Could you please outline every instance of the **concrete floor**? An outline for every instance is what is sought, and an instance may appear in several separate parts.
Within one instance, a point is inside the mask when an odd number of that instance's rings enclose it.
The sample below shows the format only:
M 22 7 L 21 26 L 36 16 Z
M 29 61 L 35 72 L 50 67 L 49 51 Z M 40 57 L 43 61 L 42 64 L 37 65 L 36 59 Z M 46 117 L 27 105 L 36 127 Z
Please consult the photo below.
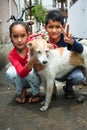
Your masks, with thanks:
M 0 70 L 0 130 L 87 130 L 87 100 L 86 100 L 82 103 L 81 104 L 77 103 L 76 98 L 72 100 L 70 100 L 64 99 L 64 94 L 62 89 L 59 89 L 58 92 L 58 96 L 54 99 L 51 102 L 49 109 L 45 112 L 41 112 L 39 109 L 41 106 L 40 102 L 36 103 L 28 104 L 30 103 L 20 104 L 19 104 L 15 102 L 16 92 L 15 88 L 8 84 L 7 80 L 5 78 L 5 70 L 4 68 L 1 72 Z

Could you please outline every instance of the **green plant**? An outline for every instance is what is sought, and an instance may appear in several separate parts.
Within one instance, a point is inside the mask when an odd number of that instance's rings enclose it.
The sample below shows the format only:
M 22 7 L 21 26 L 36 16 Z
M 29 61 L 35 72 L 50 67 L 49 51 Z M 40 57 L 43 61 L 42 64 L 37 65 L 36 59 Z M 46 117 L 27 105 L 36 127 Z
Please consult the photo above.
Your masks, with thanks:
M 32 14 L 36 19 L 40 24 L 41 22 L 44 23 L 45 21 L 46 9 L 40 4 L 36 5 L 34 5 L 36 6 L 32 8 Z M 30 15 L 30 12 L 28 12 L 28 15 Z

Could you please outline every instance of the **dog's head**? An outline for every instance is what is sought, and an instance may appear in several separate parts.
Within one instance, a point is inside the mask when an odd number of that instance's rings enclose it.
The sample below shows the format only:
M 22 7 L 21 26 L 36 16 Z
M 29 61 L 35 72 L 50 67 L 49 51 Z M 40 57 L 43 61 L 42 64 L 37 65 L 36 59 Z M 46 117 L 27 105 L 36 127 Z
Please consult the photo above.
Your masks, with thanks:
M 33 39 L 35 40 L 31 41 L 27 44 L 30 49 L 30 55 L 34 55 L 41 64 L 47 64 L 48 62 L 49 52 L 51 48 L 52 50 L 52 45 L 48 44 L 44 39 Z

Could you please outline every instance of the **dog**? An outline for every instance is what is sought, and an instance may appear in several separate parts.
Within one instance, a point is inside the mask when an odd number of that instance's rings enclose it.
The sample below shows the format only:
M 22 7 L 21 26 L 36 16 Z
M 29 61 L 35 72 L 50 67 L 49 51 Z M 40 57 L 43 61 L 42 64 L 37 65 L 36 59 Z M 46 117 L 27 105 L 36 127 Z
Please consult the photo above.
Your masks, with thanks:
M 38 67 L 37 72 L 40 76 L 41 77 L 43 86 L 46 87 L 46 94 L 45 101 L 44 105 L 39 109 L 42 111 L 46 111 L 48 108 L 50 104 L 53 90 L 54 82 L 55 82 L 55 78 L 60 78 L 62 77 L 67 73 L 73 69 L 77 66 L 79 65 L 80 66 L 85 67 L 86 71 L 87 69 L 87 46 L 83 45 L 84 46 L 84 50 L 82 54 L 79 54 L 75 52 L 69 51 L 68 51 L 66 47 L 64 49 L 63 47 L 55 49 L 52 49 L 52 45 L 47 43 L 44 39 L 36 39 L 32 41 L 31 40 L 28 44 L 29 49 L 30 47 L 30 52 L 29 56 L 32 55 L 34 55 L 37 59 L 37 65 L 39 68 Z M 81 41 L 80 42 L 81 44 Z

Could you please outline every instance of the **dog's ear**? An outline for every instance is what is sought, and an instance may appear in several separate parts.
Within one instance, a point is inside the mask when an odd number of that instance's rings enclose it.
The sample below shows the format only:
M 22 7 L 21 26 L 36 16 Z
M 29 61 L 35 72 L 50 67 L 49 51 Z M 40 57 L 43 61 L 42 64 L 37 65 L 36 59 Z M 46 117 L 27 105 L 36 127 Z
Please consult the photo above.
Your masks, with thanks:
M 34 42 L 30 41 L 27 43 L 27 47 L 32 48 L 33 47 L 33 43 Z
M 34 52 L 33 41 L 29 41 L 27 44 L 27 47 L 31 48 L 30 49 L 30 56 L 34 55 Z

